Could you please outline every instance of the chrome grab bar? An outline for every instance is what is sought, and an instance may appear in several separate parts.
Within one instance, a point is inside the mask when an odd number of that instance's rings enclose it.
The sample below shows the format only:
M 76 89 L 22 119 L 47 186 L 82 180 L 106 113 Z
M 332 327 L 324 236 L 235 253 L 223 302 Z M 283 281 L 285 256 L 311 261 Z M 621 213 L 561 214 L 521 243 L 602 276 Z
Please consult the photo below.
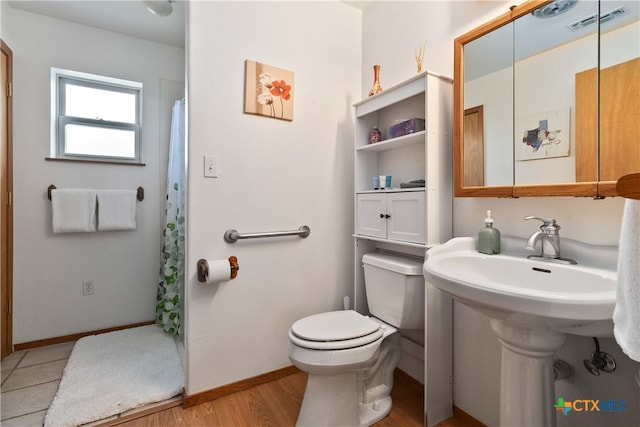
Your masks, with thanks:
M 228 243 L 234 243 L 240 239 L 247 239 L 262 238 L 273 237 L 298 236 L 305 238 L 309 236 L 310 232 L 310 228 L 304 224 L 296 230 L 288 231 L 267 232 L 251 233 L 240 234 L 237 230 L 231 229 L 227 230 L 224 234 L 224 240 Z

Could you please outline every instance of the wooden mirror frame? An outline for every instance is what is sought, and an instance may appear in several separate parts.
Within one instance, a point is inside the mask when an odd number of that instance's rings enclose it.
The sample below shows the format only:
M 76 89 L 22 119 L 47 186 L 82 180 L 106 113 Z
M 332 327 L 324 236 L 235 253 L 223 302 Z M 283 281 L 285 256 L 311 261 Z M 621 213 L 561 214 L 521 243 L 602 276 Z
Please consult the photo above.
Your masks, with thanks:
M 566 196 L 591 197 L 617 196 L 616 181 L 606 182 L 588 182 L 553 184 L 525 185 L 475 186 L 464 187 L 464 45 L 503 26 L 508 24 L 540 7 L 552 2 L 554 0 L 529 0 L 519 5 L 510 7 L 510 11 L 459 37 L 454 40 L 454 197 L 521 197 Z

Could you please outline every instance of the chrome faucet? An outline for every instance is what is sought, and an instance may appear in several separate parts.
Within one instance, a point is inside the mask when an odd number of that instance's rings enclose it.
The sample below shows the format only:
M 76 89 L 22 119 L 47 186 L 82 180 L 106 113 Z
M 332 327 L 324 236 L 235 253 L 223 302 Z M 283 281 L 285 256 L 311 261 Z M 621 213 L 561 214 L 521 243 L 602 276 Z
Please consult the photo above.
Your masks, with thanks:
M 540 241 L 541 245 L 541 250 L 540 254 L 534 255 L 530 255 L 526 258 L 565 264 L 577 264 L 575 260 L 561 257 L 560 246 L 560 238 L 559 231 L 561 227 L 556 223 L 556 219 L 552 218 L 543 218 L 535 216 L 528 216 L 523 219 L 528 220 L 534 219 L 542 221 L 543 225 L 540 226 L 540 230 L 532 234 L 526 242 L 525 249 L 535 251 L 536 244 Z

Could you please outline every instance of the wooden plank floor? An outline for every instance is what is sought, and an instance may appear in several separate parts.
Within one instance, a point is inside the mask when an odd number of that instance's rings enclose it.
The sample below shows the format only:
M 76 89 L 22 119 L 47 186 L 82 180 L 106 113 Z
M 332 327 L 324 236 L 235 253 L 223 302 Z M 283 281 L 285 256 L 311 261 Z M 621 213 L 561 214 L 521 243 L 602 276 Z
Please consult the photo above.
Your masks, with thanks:
M 294 426 L 304 393 L 307 377 L 307 373 L 298 373 L 253 388 L 185 409 L 179 406 L 119 424 L 122 427 L 216 427 L 255 427 L 279 427 Z M 424 399 L 422 386 L 401 372 L 396 376 L 392 393 L 393 405 L 391 414 L 374 425 L 378 427 L 423 427 Z

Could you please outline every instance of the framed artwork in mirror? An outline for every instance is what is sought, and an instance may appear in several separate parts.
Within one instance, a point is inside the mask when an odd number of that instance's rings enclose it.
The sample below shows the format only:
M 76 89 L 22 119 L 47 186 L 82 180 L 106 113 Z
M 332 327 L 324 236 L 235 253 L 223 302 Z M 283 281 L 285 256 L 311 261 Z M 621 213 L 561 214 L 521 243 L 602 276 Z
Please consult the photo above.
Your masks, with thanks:
M 570 142 L 570 117 L 569 108 L 565 110 L 553 110 L 538 114 L 520 118 L 516 118 L 516 129 L 521 137 L 520 141 L 516 140 L 516 161 L 521 161 L 543 159 L 555 157 L 562 157 L 569 156 Z

